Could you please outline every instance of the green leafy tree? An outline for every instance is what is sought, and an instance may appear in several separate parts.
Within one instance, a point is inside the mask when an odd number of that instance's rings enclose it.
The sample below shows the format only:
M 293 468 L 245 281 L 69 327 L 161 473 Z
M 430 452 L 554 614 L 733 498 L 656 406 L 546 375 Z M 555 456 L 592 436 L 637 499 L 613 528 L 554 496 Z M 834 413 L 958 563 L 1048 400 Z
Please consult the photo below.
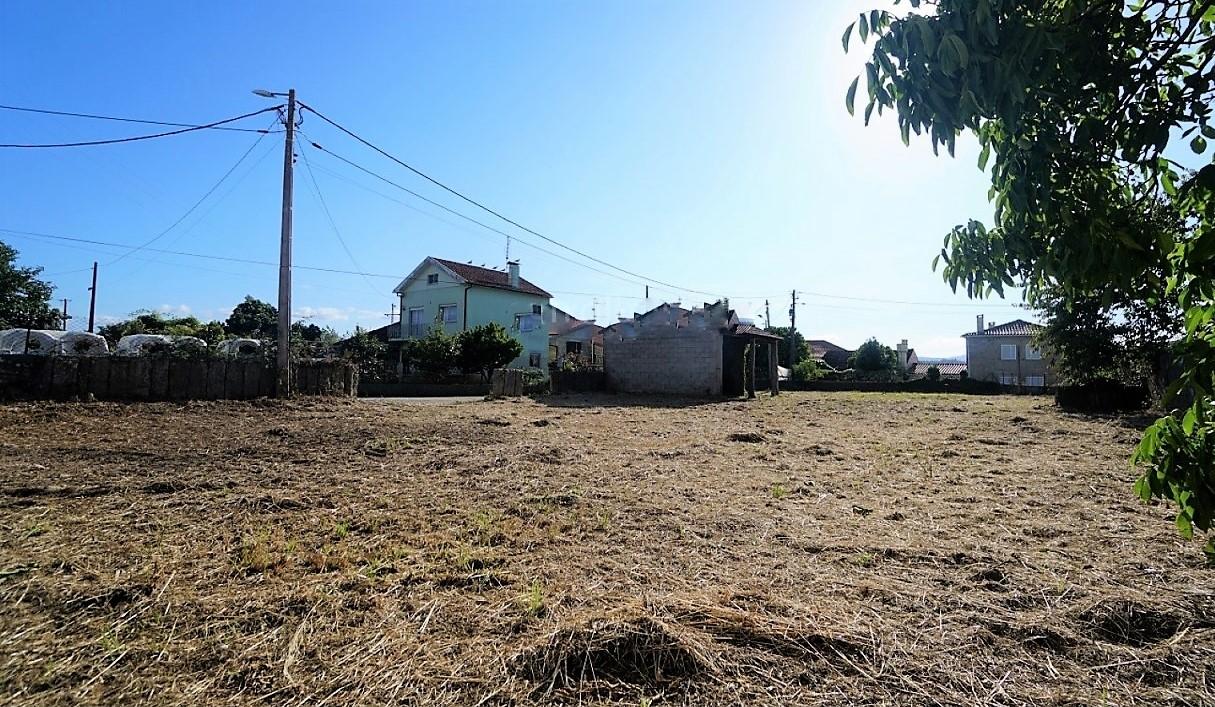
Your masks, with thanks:
M 52 285 L 38 278 L 42 271 L 41 267 L 17 267 L 16 262 L 18 251 L 0 241 L 0 329 L 17 328 L 50 329 L 62 326 L 61 313 L 49 305 L 53 290 Z
M 879 372 L 894 371 L 898 366 L 897 354 L 889 347 L 883 345 L 875 338 L 870 338 L 858 347 L 849 360 L 850 366 L 855 370 L 872 373 Z
M 243 301 L 234 307 L 232 312 L 225 322 L 225 327 L 228 333 L 237 337 L 248 338 L 269 339 L 276 338 L 278 331 L 277 321 L 278 313 L 275 306 L 246 294 Z
M 928 367 L 925 376 L 927 380 L 932 381 L 939 381 L 941 376 L 939 368 L 935 365 L 932 365 Z
M 1146 386 L 1158 392 L 1158 386 L 1172 341 L 1180 336 L 1182 329 L 1181 316 L 1175 300 L 1152 293 L 1134 294 L 1113 291 L 1107 298 L 1094 293 L 1065 296 L 1055 288 L 1043 288 L 1036 300 L 1036 306 L 1047 325 L 1038 338 L 1040 346 L 1051 353 L 1054 367 L 1066 382 L 1082 384 L 1105 379 Z
M 519 356 L 523 350 L 522 344 L 498 323 L 489 323 L 462 331 L 455 337 L 458 351 L 457 363 L 464 372 L 479 372 L 487 381 L 495 369 L 504 366 Z
M 447 334 L 437 327 L 431 330 L 425 337 L 407 342 L 408 346 L 407 356 L 414 368 L 431 378 L 437 379 L 445 377 L 457 363 L 457 345 L 455 337 Z
M 381 375 L 386 364 L 387 344 L 360 327 L 356 327 L 354 334 L 340 344 L 342 358 L 354 362 L 359 368 L 360 372 L 370 374 L 377 378 Z
M 1150 288 L 1175 301 L 1185 321 L 1178 386 L 1194 392 L 1183 414 L 1162 418 L 1146 432 L 1134 459 L 1145 471 L 1135 487 L 1143 498 L 1169 498 L 1178 505 L 1177 525 L 1183 534 L 1210 530 L 1215 503 L 1215 365 L 1215 164 L 1201 156 L 1189 167 L 1178 162 L 1185 147 L 1202 156 L 1215 136 L 1210 120 L 1215 89 L 1215 4 L 1210 0 L 1143 0 L 1132 4 L 1086 0 L 938 0 L 930 13 L 915 12 L 922 2 L 911 0 L 912 11 L 899 18 L 878 9 L 863 15 L 843 33 L 845 51 L 855 29 L 862 41 L 875 37 L 871 60 L 866 65 L 866 122 L 875 111 L 894 110 L 904 142 L 914 133 L 953 153 L 957 137 L 969 131 L 980 144 L 979 167 L 989 172 L 994 213 L 989 225 L 973 218 L 949 232 L 937 261 L 947 282 L 975 297 L 1002 295 L 1006 286 L 1022 286 L 1032 306 L 1049 290 L 1069 305 L 1093 295 L 1112 301 L 1111 293 Z M 1152 205 L 1162 201 L 1183 229 L 1162 228 Z M 860 78 L 849 87 L 844 103 L 853 111 Z M 1215 557 L 1215 538 L 1205 548 Z
M 789 358 L 789 341 L 790 327 L 769 327 L 765 330 L 781 337 L 778 347 L 778 361 L 781 366 L 788 366 Z M 810 354 L 809 346 L 800 331 L 795 331 L 794 335 L 795 355 L 795 364 L 809 358 Z M 762 347 L 756 365 L 764 366 L 767 361 L 766 347 Z

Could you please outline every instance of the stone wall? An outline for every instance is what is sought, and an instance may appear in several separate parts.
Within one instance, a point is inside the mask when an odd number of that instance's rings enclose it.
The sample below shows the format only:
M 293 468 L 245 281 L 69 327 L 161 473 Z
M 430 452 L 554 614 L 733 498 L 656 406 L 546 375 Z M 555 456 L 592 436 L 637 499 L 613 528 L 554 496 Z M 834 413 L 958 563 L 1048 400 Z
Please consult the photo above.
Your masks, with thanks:
M 2 355 L 0 359 L 0 399 L 86 399 L 90 397 L 100 400 L 192 400 L 247 399 L 275 395 L 276 368 L 261 361 L 217 358 L 194 359 L 144 356 L 68 356 Z M 293 387 L 296 394 L 353 396 L 357 388 L 357 371 L 351 364 L 337 361 L 307 361 L 293 364 Z

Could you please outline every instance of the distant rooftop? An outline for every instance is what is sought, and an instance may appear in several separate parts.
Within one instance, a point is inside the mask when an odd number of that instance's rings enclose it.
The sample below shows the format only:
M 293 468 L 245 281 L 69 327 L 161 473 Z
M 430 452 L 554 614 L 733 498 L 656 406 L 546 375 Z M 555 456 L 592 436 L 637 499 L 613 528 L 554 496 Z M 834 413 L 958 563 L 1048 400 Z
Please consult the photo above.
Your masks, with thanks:
M 982 333 L 974 331 L 968 332 L 961 336 L 965 337 L 992 336 L 1033 336 L 1046 328 L 1041 325 L 1020 319 L 1003 324 L 988 326 Z

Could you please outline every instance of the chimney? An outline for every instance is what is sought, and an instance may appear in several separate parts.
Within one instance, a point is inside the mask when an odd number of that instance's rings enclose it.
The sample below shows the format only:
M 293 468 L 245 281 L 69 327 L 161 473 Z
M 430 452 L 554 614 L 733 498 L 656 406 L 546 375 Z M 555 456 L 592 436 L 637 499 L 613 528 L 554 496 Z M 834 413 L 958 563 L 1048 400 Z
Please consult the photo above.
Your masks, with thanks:
M 904 339 L 897 346 L 898 363 L 901 370 L 906 370 L 908 365 L 908 340 Z
M 976 333 L 980 334 L 984 333 L 985 329 L 984 322 L 984 315 L 979 313 L 976 317 Z
M 517 289 L 520 287 L 519 261 L 508 261 L 509 281 L 510 288 Z

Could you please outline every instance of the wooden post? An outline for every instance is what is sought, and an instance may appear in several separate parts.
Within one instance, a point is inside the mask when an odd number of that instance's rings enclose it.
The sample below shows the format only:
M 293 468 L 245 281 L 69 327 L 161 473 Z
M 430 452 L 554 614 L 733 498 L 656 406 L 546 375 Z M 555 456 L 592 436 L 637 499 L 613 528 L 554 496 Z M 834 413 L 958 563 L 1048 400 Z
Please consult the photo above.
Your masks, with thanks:
M 774 397 L 779 394 L 779 376 L 777 356 L 777 347 L 775 342 L 770 342 L 768 353 L 770 385 L 771 393 Z
M 750 400 L 756 397 L 756 374 L 757 340 L 751 337 L 751 340 L 744 350 L 745 364 L 744 364 L 749 371 L 749 375 L 746 384 L 747 396 Z

